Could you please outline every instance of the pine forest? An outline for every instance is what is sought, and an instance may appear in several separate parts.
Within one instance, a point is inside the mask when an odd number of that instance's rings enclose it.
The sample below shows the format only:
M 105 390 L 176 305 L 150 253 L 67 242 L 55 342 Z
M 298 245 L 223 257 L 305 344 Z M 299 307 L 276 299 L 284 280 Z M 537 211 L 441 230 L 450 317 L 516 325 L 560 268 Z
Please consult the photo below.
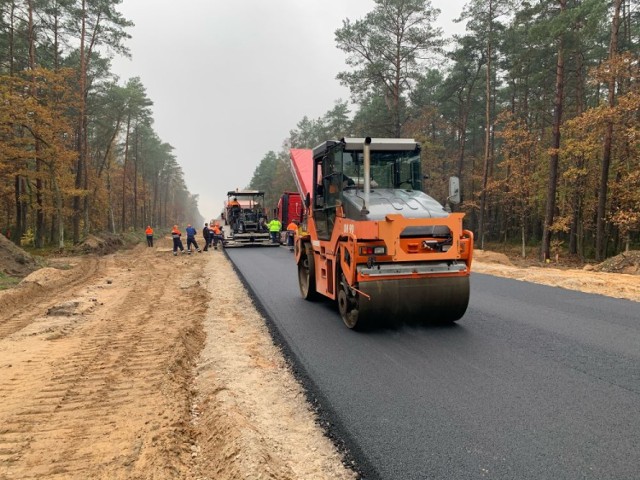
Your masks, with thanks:
M 434 26 L 438 11 L 429 0 L 376 0 L 374 9 L 359 19 L 345 19 L 335 34 L 336 46 L 342 51 L 351 70 L 337 73 L 337 79 L 350 89 L 354 108 L 347 101 L 339 101 L 319 119 L 303 118 L 284 143 L 283 152 L 268 152 L 254 172 L 251 186 L 272 192 L 271 203 L 282 190 L 294 188 L 285 174 L 289 147 L 310 148 L 327 139 L 343 137 L 410 137 L 422 142 L 423 170 L 430 175 L 425 190 L 436 199 L 446 198 L 447 177 L 457 175 L 461 181 L 466 226 L 474 231 L 476 244 L 481 249 L 486 241 L 514 244 L 519 251 L 534 246 L 543 261 L 561 250 L 579 258 L 598 260 L 640 246 L 640 4 L 629 0 L 470 0 L 458 18 L 466 23 L 465 34 L 451 37 Z
M 438 27 L 438 2 L 426 0 L 373 0 L 372 10 L 359 18 L 345 19 L 334 33 L 336 50 L 342 54 L 349 69 L 335 72 L 336 81 L 349 88 L 350 99 L 337 99 L 321 118 L 302 118 L 282 143 L 282 150 L 255 160 L 256 170 L 246 186 L 266 191 L 267 206 L 274 206 L 282 192 L 295 190 L 288 159 L 289 148 L 311 148 L 325 140 L 346 137 L 409 137 L 421 142 L 426 192 L 438 200 L 445 197 L 448 176 L 460 177 L 466 228 L 473 230 L 478 248 L 486 242 L 505 242 L 525 249 L 534 245 L 544 261 L 560 250 L 583 259 L 599 260 L 640 246 L 640 4 L 631 0 L 468 0 L 458 19 L 466 26 L 464 34 L 452 35 Z M 197 195 L 190 194 L 172 146 L 158 137 L 153 128 L 152 104 L 139 77 L 122 81 L 110 71 L 113 55 L 127 55 L 128 21 L 116 10 L 122 0 L 1 0 L 0 5 L 0 87 L 3 104 L 0 113 L 0 229 L 17 244 L 27 235 L 36 247 L 76 243 L 91 232 L 120 232 L 143 229 L 148 223 L 165 227 L 184 218 L 200 218 Z
M 64 248 L 66 242 L 77 243 L 91 232 L 120 232 L 144 228 L 148 224 L 166 226 L 177 220 L 200 217 L 197 210 L 197 197 L 187 190 L 181 168 L 172 152 L 173 147 L 158 137 L 153 128 L 152 105 L 139 78 L 131 78 L 122 85 L 109 68 L 112 55 L 128 55 L 126 30 L 131 24 L 115 9 L 122 0 L 2 0 L 0 16 L 0 91 L 3 103 L 0 113 L 0 187 L 2 211 L 0 222 L 3 234 L 17 243 L 27 240 L 37 248 L 52 245 Z

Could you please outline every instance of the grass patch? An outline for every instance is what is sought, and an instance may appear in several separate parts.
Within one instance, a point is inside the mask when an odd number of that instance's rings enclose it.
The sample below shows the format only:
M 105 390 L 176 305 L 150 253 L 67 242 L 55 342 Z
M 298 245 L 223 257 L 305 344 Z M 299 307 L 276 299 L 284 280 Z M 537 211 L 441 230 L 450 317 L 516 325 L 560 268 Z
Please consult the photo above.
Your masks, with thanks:
M 492 251 L 505 254 L 515 265 L 523 267 L 536 266 L 551 266 L 561 268 L 583 268 L 585 264 L 585 260 L 575 255 L 569 254 L 565 244 L 561 244 L 551 247 L 551 261 L 545 264 L 540 258 L 541 252 L 541 244 L 525 245 L 526 257 L 522 257 L 522 245 L 517 243 L 495 242 L 485 242 L 485 250 Z M 476 248 L 479 248 L 479 244 L 475 244 Z
M 13 287 L 18 284 L 21 280 L 21 278 L 8 275 L 2 272 L 0 272 L 0 291 L 5 290 L 6 290 Z
M 69 249 L 73 247 L 73 242 L 67 241 L 64 248 L 61 250 L 57 244 L 47 244 L 40 248 L 36 248 L 31 245 L 22 246 L 21 248 L 35 258 L 38 257 L 44 257 L 42 258 L 53 257 L 68 254 Z

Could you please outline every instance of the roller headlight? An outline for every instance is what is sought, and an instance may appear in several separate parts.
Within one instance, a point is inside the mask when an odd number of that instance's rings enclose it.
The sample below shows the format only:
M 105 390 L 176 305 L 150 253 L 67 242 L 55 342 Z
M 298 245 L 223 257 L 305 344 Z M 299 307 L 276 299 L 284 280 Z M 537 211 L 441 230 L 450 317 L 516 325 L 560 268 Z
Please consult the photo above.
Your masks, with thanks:
M 386 247 L 384 246 L 362 246 L 359 248 L 359 252 L 361 256 L 366 256 L 375 255 L 379 256 L 386 255 Z

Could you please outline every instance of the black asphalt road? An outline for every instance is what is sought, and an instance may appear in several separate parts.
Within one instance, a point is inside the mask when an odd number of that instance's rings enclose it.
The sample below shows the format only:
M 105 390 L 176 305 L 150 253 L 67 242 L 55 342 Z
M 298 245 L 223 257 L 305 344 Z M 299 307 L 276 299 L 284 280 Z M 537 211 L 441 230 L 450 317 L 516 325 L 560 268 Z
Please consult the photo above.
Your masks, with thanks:
M 227 253 L 246 282 L 283 345 L 330 424 L 329 431 L 345 443 L 367 479 L 552 479 L 640 479 L 640 304 L 473 273 L 470 305 L 465 316 L 455 326 L 403 326 L 360 333 L 346 329 L 333 302 L 307 302 L 300 297 L 293 254 L 284 248 L 229 249 Z

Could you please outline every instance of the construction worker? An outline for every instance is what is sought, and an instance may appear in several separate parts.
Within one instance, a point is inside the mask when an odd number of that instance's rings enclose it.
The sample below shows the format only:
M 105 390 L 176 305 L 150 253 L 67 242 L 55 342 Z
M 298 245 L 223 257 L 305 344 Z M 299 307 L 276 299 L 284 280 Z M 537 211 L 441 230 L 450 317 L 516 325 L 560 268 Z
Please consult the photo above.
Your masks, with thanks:
M 294 236 L 298 229 L 298 221 L 294 219 L 290 223 L 287 227 L 287 242 L 290 251 L 294 251 L 293 245 L 294 247 Z
M 263 232 L 269 231 L 268 230 L 267 223 L 267 219 L 266 215 L 262 214 L 259 215 L 258 226 L 258 231 Z
M 148 225 L 145 231 L 147 242 L 148 247 L 153 247 L 153 229 L 149 226 Z
M 191 255 L 191 245 L 193 245 L 195 249 L 196 249 L 198 253 L 201 253 L 201 249 L 199 247 L 195 238 L 196 232 L 195 228 L 192 227 L 191 224 L 188 224 L 186 229 L 187 239 L 187 253 Z
M 184 247 L 182 243 L 181 237 L 181 233 L 177 225 L 174 225 L 172 229 L 171 234 L 173 241 L 173 255 L 176 256 L 177 252 L 178 248 L 183 254 L 184 252 Z
M 206 224 L 205 222 L 202 232 L 204 239 L 204 247 L 203 251 L 208 251 L 208 249 L 210 242 L 210 230 L 207 222 Z
M 216 251 L 218 248 L 218 243 L 219 241 L 222 245 L 223 235 L 223 231 L 221 227 L 216 223 L 213 228 L 213 246 Z
M 282 228 L 282 224 L 276 217 L 269 222 L 268 226 L 271 237 L 272 243 L 279 243 L 279 234 Z
M 241 210 L 241 206 L 239 202 L 236 197 L 233 197 L 229 204 L 228 203 L 230 219 L 229 217 L 229 224 L 233 227 L 234 231 L 238 230 L 237 222 L 240 216 Z
M 217 225 L 217 222 L 214 226 L 213 220 L 209 225 L 209 247 L 214 247 L 215 237 L 215 225 Z

